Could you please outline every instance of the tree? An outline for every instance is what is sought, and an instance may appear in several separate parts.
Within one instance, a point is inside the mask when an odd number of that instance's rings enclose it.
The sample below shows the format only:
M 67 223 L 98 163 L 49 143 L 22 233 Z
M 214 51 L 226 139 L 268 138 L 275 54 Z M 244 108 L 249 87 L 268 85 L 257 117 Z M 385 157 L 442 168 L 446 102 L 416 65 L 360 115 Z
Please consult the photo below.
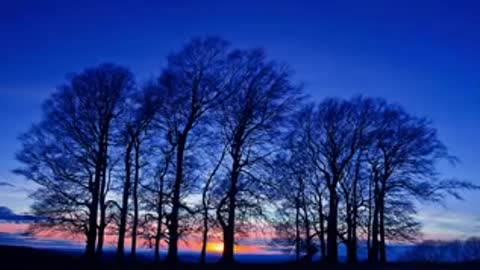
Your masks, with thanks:
M 313 124 L 308 130 L 307 137 L 311 160 L 325 181 L 328 192 L 328 208 L 329 206 L 327 221 L 327 251 L 326 258 L 327 262 L 332 263 L 338 262 L 338 251 L 337 247 L 338 227 L 338 205 L 339 201 L 338 192 L 338 184 L 345 180 L 346 170 L 359 150 L 361 126 L 354 107 L 352 103 L 344 100 L 329 98 L 320 103 L 314 112 L 312 118 Z
M 386 233 L 385 223 L 386 213 L 386 204 L 389 199 L 413 197 L 422 200 L 437 200 L 442 190 L 449 190 L 458 188 L 464 184 L 459 182 L 443 183 L 438 179 L 435 164 L 441 160 L 453 160 L 443 143 L 438 139 L 436 131 L 427 120 L 409 115 L 400 107 L 383 103 L 375 119 L 375 130 L 373 143 L 367 154 L 374 187 L 374 205 L 372 229 L 372 244 L 369 254 L 370 260 L 374 262 L 378 260 L 386 263 L 386 249 L 385 245 Z
M 120 209 L 120 220 L 117 247 L 117 259 L 122 260 L 124 255 L 124 243 L 127 226 L 128 204 L 131 193 L 133 197 L 134 210 L 133 219 L 131 256 L 135 258 L 136 252 L 137 231 L 139 214 L 139 206 L 138 191 L 140 183 L 140 172 L 141 166 L 140 162 L 141 148 L 142 143 L 150 136 L 152 123 L 161 105 L 161 100 L 157 100 L 155 95 L 151 94 L 151 86 L 147 85 L 142 91 L 133 93 L 129 98 L 129 103 L 130 111 L 124 115 L 123 126 L 118 143 L 125 148 L 124 157 L 124 172 L 125 178 L 123 183 L 122 202 Z M 133 167 L 133 183 L 132 180 L 132 165 Z M 132 154 L 134 157 L 132 162 Z
M 277 179 L 275 185 L 278 194 L 275 198 L 279 204 L 274 222 L 276 231 L 280 238 L 274 241 L 288 246 L 294 244 L 296 257 L 297 261 L 305 261 L 310 262 L 317 249 L 314 244 L 314 237 L 318 236 L 320 240 L 324 238 L 321 224 L 316 224 L 316 214 L 320 214 L 317 217 L 320 221 L 323 217 L 323 210 L 316 209 L 318 201 L 316 201 L 317 190 L 315 184 L 316 173 L 311 162 L 310 163 L 306 145 L 305 126 L 310 119 L 312 106 L 307 105 L 294 115 L 294 120 L 292 124 L 283 144 L 284 151 L 278 154 L 275 160 L 274 177 Z M 301 253 L 305 253 L 304 257 Z
M 87 69 L 80 73 L 72 76 L 66 84 L 60 86 L 57 90 L 43 106 L 44 117 L 42 121 L 21 137 L 22 149 L 17 155 L 17 159 L 25 166 L 15 171 L 42 186 L 34 196 L 36 200 L 35 209 L 46 218 L 41 220 L 46 225 L 69 224 L 69 228 L 80 228 L 86 235 L 87 241 L 86 252 L 90 257 L 94 256 L 98 237 L 98 250 L 100 254 L 103 244 L 103 231 L 96 232 L 105 222 L 103 211 L 101 210 L 101 225 L 97 223 L 99 207 L 104 210 L 107 186 L 108 153 L 112 135 L 112 123 L 124 111 L 125 97 L 129 91 L 133 90 L 134 80 L 133 75 L 126 68 L 110 64 L 103 64 L 97 67 Z
M 226 189 L 224 195 L 217 208 L 217 218 L 222 228 L 224 245 L 222 258 L 223 262 L 230 263 L 234 261 L 234 255 L 236 212 L 239 205 L 240 196 L 257 193 L 251 188 L 262 179 L 257 175 L 255 170 L 257 166 L 266 160 L 276 148 L 274 142 L 280 137 L 282 125 L 298 100 L 298 89 L 290 83 L 290 74 L 287 68 L 274 62 L 267 61 L 264 52 L 260 50 L 250 50 L 248 51 L 236 51 L 231 54 L 229 63 L 236 72 L 231 85 L 233 89 L 229 101 L 221 104 L 219 120 L 228 154 L 228 167 Z
M 176 152 L 175 166 L 176 170 L 172 198 L 172 207 L 170 215 L 168 250 L 168 261 L 174 262 L 178 260 L 179 216 L 179 211 L 182 206 L 181 198 L 182 192 L 181 188 L 184 181 L 184 169 L 185 153 L 189 149 L 190 136 L 195 136 L 194 131 L 198 130 L 208 113 L 227 97 L 228 93 L 225 88 L 225 65 L 227 50 L 227 42 L 216 38 L 207 38 L 203 39 L 194 39 L 178 52 L 170 55 L 168 59 L 168 66 L 162 73 L 158 81 L 158 93 L 166 105 L 161 108 L 159 117 L 162 127 L 166 130 L 167 140 L 171 145 L 175 146 Z

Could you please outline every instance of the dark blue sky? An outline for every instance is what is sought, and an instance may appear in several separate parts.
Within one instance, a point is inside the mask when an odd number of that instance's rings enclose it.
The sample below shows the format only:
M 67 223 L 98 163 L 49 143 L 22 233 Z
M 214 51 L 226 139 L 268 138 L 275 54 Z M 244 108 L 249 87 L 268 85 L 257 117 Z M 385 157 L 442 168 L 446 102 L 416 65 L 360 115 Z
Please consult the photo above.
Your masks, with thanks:
M 236 1 L 75 1 L 10 1 L 2 0 L 0 5 L 0 180 L 17 183 L 17 188 L 0 187 L 0 203 L 18 211 L 29 209 L 25 191 L 33 187 L 9 173 L 15 166 L 14 153 L 19 147 L 16 137 L 40 117 L 40 104 L 63 79 L 66 73 L 79 71 L 86 67 L 109 61 L 129 66 L 140 80 L 157 75 L 164 64 L 166 53 L 178 48 L 192 37 L 202 35 L 219 35 L 237 47 L 263 46 L 271 57 L 289 63 L 296 72 L 296 80 L 305 84 L 305 91 L 317 100 L 327 96 L 351 96 L 357 94 L 385 97 L 388 101 L 402 103 L 410 112 L 431 118 L 442 139 L 454 155 L 460 158 L 461 164 L 453 168 L 442 163 L 440 168 L 445 176 L 471 180 L 480 184 L 480 70 L 480 6 L 473 1 Z M 422 207 L 421 218 L 427 220 L 426 229 L 429 233 L 460 236 L 464 234 L 480 233 L 480 194 L 469 193 L 465 202 L 449 202 L 446 208 Z

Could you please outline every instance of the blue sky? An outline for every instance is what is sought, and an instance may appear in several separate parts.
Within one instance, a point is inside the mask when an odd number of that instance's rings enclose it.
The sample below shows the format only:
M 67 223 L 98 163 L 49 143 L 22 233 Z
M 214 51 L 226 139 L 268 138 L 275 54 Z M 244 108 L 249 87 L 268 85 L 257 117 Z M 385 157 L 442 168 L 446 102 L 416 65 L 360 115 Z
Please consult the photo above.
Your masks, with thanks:
M 446 178 L 454 177 L 480 184 L 480 172 L 477 154 L 480 150 L 480 6 L 473 1 L 357 1 L 285 1 L 78 1 L 0 1 L 0 182 L 8 181 L 16 187 L 0 186 L 0 206 L 6 206 L 18 212 L 27 211 L 30 202 L 26 194 L 35 187 L 10 173 L 17 165 L 13 154 L 20 148 L 16 137 L 40 118 L 40 104 L 64 78 L 65 74 L 107 61 L 115 62 L 130 67 L 140 80 L 156 76 L 164 65 L 167 53 L 177 48 L 194 36 L 217 35 L 229 41 L 236 47 L 263 46 L 270 57 L 289 63 L 295 71 L 295 79 L 305 85 L 305 90 L 315 101 L 327 96 L 349 97 L 353 95 L 380 96 L 403 105 L 413 114 L 425 116 L 433 120 L 441 138 L 453 154 L 459 157 L 461 163 L 454 167 L 440 163 L 440 170 Z M 480 235 L 480 194 L 471 192 L 465 194 L 466 200 L 460 202 L 448 200 L 446 206 L 421 206 L 420 217 L 424 221 L 426 233 L 456 237 L 474 234 Z

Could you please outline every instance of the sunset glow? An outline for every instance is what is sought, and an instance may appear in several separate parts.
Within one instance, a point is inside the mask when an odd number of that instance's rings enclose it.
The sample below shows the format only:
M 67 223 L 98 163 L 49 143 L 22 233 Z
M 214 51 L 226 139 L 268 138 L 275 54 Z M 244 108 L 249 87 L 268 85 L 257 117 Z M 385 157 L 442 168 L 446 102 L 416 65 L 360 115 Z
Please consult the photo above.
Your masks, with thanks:
M 207 244 L 207 251 L 212 252 L 218 253 L 222 253 L 223 251 L 223 243 L 219 242 L 212 242 Z

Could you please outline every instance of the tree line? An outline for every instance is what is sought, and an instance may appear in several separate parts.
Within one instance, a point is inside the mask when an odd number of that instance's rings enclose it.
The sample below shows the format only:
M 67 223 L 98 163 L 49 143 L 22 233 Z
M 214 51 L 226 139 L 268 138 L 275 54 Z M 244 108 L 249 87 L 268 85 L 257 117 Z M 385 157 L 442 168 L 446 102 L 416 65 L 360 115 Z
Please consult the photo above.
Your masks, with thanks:
M 40 218 L 33 226 L 34 230 L 52 229 L 84 235 L 86 240 L 85 254 L 93 259 L 102 255 L 106 235 L 114 235 L 117 240 L 116 258 L 121 261 L 125 256 L 125 239 L 131 238 L 130 256 L 135 259 L 138 243 L 146 243 L 155 250 L 155 260 L 159 262 L 161 246 L 168 246 L 167 262 L 178 262 L 178 242 L 193 236 L 201 240 L 201 262 L 205 262 L 208 242 L 217 236 L 223 243 L 222 262 L 234 262 L 235 244 L 250 231 L 264 227 L 272 236 L 271 242 L 292 249 L 298 260 L 310 261 L 319 252 L 323 261 L 338 263 L 338 245 L 346 245 L 348 262 L 357 262 L 360 244 L 367 243 L 369 262 L 387 262 L 387 241 L 409 241 L 419 235 L 420 225 L 415 218 L 417 202 L 441 202 L 447 194 L 460 198 L 459 190 L 477 188 L 469 182 L 442 179 L 436 168 L 439 162 L 456 162 L 456 158 L 450 155 L 429 119 L 411 115 L 400 106 L 381 99 L 368 97 L 328 98 L 318 102 L 311 101 L 293 80 L 291 67 L 268 58 L 262 49 L 236 49 L 220 38 L 196 38 L 168 56 L 166 66 L 156 78 L 139 83 L 128 68 L 108 62 L 69 76 L 43 105 L 43 118 L 20 137 L 22 146 L 16 157 L 23 165 L 14 171 L 39 185 L 33 195 L 33 213 Z

